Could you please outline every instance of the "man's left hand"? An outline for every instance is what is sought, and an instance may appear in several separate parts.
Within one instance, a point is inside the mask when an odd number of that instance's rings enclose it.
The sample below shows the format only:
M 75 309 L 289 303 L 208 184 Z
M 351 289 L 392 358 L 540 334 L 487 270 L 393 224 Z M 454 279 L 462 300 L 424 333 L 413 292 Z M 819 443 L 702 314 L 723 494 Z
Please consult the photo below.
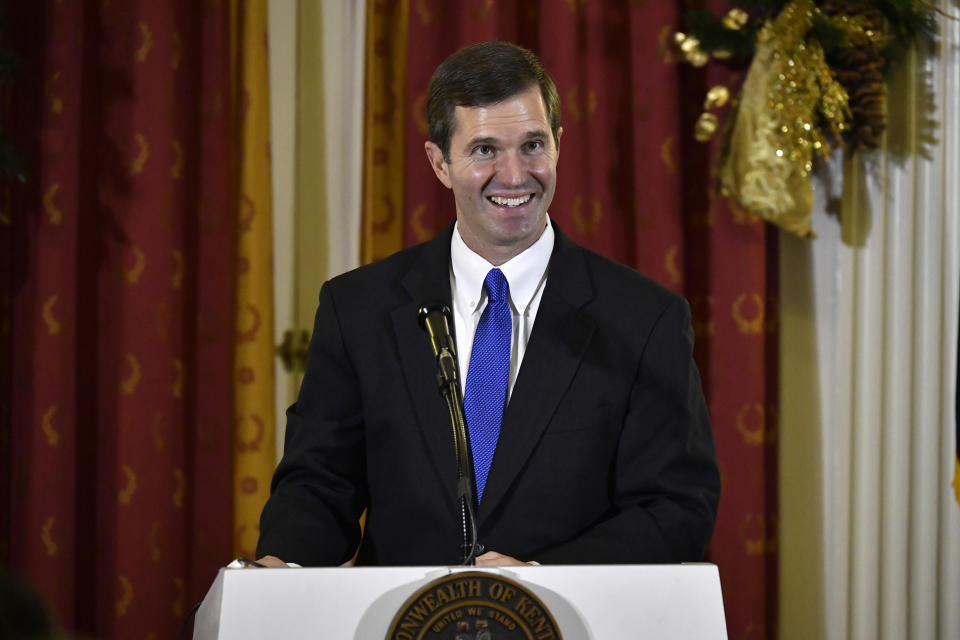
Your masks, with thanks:
M 489 551 L 475 558 L 476 566 L 526 566 L 530 563 L 520 561 L 512 557 L 500 554 L 493 551 Z

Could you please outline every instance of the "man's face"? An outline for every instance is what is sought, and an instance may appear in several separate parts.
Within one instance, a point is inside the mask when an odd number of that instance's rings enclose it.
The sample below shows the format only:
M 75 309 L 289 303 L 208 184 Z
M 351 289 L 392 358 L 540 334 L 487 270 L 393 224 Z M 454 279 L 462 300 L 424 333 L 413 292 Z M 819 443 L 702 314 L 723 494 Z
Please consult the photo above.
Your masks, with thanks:
M 451 138 L 449 163 L 444 159 L 438 146 L 429 141 L 425 146 L 431 165 L 440 181 L 454 192 L 459 231 L 468 247 L 496 265 L 502 264 L 535 243 L 545 227 L 547 210 L 555 192 L 558 149 L 553 139 L 539 87 L 535 85 L 498 103 L 482 107 L 457 107 L 455 111 L 455 127 Z

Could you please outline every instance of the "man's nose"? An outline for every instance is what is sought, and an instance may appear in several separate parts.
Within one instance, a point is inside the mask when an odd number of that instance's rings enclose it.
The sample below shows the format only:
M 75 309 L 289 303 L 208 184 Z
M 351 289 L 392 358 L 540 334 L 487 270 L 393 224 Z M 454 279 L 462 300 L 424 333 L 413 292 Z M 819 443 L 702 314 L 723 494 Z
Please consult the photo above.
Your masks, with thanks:
M 519 153 L 511 151 L 502 154 L 498 157 L 497 168 L 497 180 L 505 186 L 520 186 L 526 182 L 529 171 L 525 160 Z

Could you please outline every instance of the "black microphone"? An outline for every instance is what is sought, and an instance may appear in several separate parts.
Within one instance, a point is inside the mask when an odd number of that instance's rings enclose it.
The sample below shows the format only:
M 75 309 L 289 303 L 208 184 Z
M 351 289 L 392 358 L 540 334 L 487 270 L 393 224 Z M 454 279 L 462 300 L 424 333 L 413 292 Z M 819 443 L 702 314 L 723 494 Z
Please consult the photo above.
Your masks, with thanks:
M 458 380 L 455 342 L 450 331 L 451 310 L 445 303 L 429 303 L 421 306 L 418 312 L 418 318 L 420 325 L 428 334 L 438 365 L 438 372 L 441 378 L 441 384 L 448 384 Z

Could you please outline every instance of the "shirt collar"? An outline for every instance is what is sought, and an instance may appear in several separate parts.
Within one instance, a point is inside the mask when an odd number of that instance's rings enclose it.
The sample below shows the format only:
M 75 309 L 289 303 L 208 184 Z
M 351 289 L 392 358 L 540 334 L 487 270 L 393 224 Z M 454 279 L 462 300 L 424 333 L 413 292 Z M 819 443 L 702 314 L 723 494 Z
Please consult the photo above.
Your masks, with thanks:
M 554 245 L 555 234 L 547 214 L 546 226 L 544 231 L 534 244 L 499 267 L 508 281 L 512 306 L 519 312 L 524 311 L 532 300 L 544 277 Z M 480 301 L 484 299 L 483 282 L 489 270 L 495 267 L 465 244 L 459 232 L 458 225 L 455 225 L 451 241 L 451 267 L 455 285 L 455 295 L 457 303 L 461 308 L 475 311 L 480 308 Z

